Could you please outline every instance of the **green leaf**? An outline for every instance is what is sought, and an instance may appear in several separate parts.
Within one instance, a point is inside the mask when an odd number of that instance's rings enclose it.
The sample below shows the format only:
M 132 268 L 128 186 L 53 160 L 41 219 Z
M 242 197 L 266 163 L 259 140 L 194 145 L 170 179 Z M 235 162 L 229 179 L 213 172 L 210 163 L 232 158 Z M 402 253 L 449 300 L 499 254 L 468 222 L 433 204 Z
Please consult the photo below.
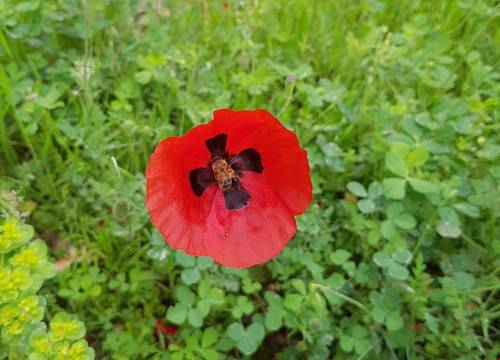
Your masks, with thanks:
M 359 197 L 366 197 L 367 195 L 367 193 L 364 187 L 361 183 L 357 182 L 349 182 L 347 185 L 347 189 L 353 194 Z
M 392 256 L 392 259 L 397 262 L 401 264 L 405 264 L 405 265 L 409 264 L 412 258 L 412 253 L 409 251 L 405 249 L 397 249 Z
M 439 186 L 436 184 L 429 181 L 415 178 L 409 178 L 408 180 L 412 188 L 417 192 L 426 194 L 429 193 L 438 193 L 439 191 Z
M 453 275 L 453 279 L 457 288 L 460 290 L 468 290 L 472 288 L 475 284 L 475 277 L 471 274 L 467 272 L 459 271 L 461 272 L 458 272 Z
M 259 323 L 255 323 L 254 321 L 246 330 L 247 336 L 257 342 L 259 342 L 263 340 L 265 336 L 265 331 L 264 326 Z
M 408 175 L 408 170 L 402 158 L 396 153 L 391 151 L 386 154 L 385 159 L 385 163 L 387 168 L 394 174 L 403 178 L 407 177 Z
M 460 212 L 472 218 L 478 218 L 480 215 L 480 209 L 477 207 L 468 203 L 460 203 L 453 205 L 453 207 Z
M 185 286 L 178 286 L 175 291 L 178 299 L 180 303 L 181 303 L 186 307 L 191 307 L 194 303 L 195 299 L 195 295 L 190 289 Z
M 386 267 L 392 262 L 390 256 L 385 253 L 386 252 L 378 251 L 373 256 L 373 260 L 377 266 L 382 267 L 382 268 Z
M 197 308 L 190 308 L 188 312 L 188 320 L 190 324 L 194 327 L 200 327 L 202 326 L 204 317 L 201 311 Z
M 437 227 L 437 231 L 442 237 L 449 238 L 456 238 L 460 237 L 462 233 L 461 229 L 457 226 L 446 221 L 441 220 L 438 224 Z
M 368 198 L 369 199 L 363 199 L 357 202 L 357 206 L 360 211 L 365 214 L 371 213 L 375 211 L 376 209 L 375 203 L 374 203 L 372 199 Z
M 395 226 L 392 221 L 388 220 L 384 221 L 383 220 L 381 227 L 381 233 L 384 238 L 389 239 L 390 239 L 397 234 L 398 234 L 398 232 Z
M 375 199 L 381 196 L 382 194 L 382 187 L 380 183 L 376 181 L 370 184 L 368 188 L 368 195 L 371 199 Z
M 370 339 L 366 338 L 358 338 L 354 340 L 354 347 L 356 354 L 363 354 L 369 348 L 370 344 Z
M 403 199 L 405 196 L 405 186 L 406 182 L 404 179 L 394 178 L 387 178 L 383 180 L 383 192 L 385 197 L 389 199 Z
M 376 322 L 380 324 L 384 323 L 384 320 L 386 315 L 386 311 L 381 307 L 374 307 L 370 313 L 373 318 Z
M 456 212 L 453 208 L 444 206 L 445 207 L 439 207 L 438 211 L 441 218 L 441 220 L 445 221 L 453 225 L 458 226 L 460 225 L 460 222 L 458 216 Z
M 414 228 L 416 224 L 416 220 L 415 219 L 411 214 L 405 213 L 401 213 L 392 219 L 392 220 L 394 224 L 400 228 L 407 230 Z
M 173 323 L 177 324 L 181 324 L 185 321 L 187 314 L 187 308 L 181 304 L 176 304 L 175 306 L 171 307 L 168 308 L 167 313 L 167 320 Z
M 367 238 L 369 244 L 373 246 L 376 246 L 380 240 L 381 234 L 379 229 L 373 229 L 369 231 Z
M 213 265 L 214 264 L 213 260 L 209 257 L 197 257 L 197 267 L 202 270 L 206 269 Z
M 137 81 L 139 83 L 144 85 L 150 82 L 153 74 L 152 73 L 152 72 L 145 70 L 141 71 L 139 71 L 134 74 L 135 78 Z
M 257 350 L 258 345 L 253 339 L 246 337 L 245 337 L 238 342 L 238 349 L 245 355 L 249 355 L 253 353 Z
M 343 249 L 339 249 L 335 251 L 330 255 L 330 261 L 335 264 L 337 265 L 341 265 L 347 261 L 351 256 L 351 253 Z
M 194 267 L 195 265 L 195 257 L 188 255 L 182 251 L 177 251 L 175 257 L 177 263 L 186 268 L 189 267 Z
M 393 331 L 395 331 L 401 328 L 403 324 L 403 318 L 396 312 L 392 312 L 387 315 L 385 320 L 385 324 L 388 330 Z
M 428 159 L 429 155 L 428 150 L 424 147 L 418 147 L 413 150 L 407 155 L 406 160 L 407 165 L 411 168 L 415 167 L 419 167 L 425 164 Z
M 354 344 L 354 339 L 351 337 L 347 335 L 341 335 L 340 338 L 340 346 L 343 351 L 348 352 L 352 352 Z
M 245 329 L 242 324 L 238 323 L 234 323 L 229 326 L 227 330 L 227 334 L 232 340 L 237 341 L 238 341 L 246 336 L 246 332 Z
M 284 306 L 289 309 L 296 313 L 300 311 L 302 304 L 303 296 L 296 294 L 286 294 L 284 301 Z
M 357 324 L 353 326 L 352 325 L 351 332 L 354 338 L 361 338 L 365 337 L 368 333 L 365 327 Z
M 385 212 L 388 218 L 392 218 L 403 212 L 404 212 L 404 208 L 401 202 L 392 202 L 388 204 L 388 205 Z
M 306 286 L 303 280 L 301 279 L 293 279 L 291 282 L 291 284 L 300 294 L 305 295 L 306 293 Z
M 387 272 L 389 276 L 397 280 L 405 280 L 408 278 L 409 274 L 408 270 L 403 266 L 397 263 L 393 262 L 392 262 L 388 265 L 387 270 Z
M 199 281 L 201 276 L 198 268 L 187 268 L 182 271 L 181 276 L 182 281 L 186 284 L 189 285 L 196 283 Z
M 265 318 L 265 324 L 267 328 L 271 331 L 274 331 L 279 329 L 282 325 L 282 320 L 284 312 L 281 308 L 272 307 L 271 306 L 267 312 L 266 311 Z

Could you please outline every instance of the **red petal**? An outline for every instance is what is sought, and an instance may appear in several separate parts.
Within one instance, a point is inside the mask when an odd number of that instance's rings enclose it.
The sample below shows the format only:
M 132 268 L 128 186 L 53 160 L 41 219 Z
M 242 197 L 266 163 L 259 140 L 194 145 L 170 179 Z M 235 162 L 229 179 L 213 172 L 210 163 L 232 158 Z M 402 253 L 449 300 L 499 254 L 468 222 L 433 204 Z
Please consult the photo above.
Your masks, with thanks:
M 209 186 L 199 198 L 194 195 L 189 182 L 189 171 L 199 167 L 206 167 L 210 160 L 210 155 L 204 144 L 204 140 L 213 136 L 211 124 L 198 126 L 194 128 L 181 138 L 174 137 L 163 140 L 157 147 L 151 157 L 146 173 L 146 204 L 153 222 L 165 239 L 173 248 L 182 249 L 191 255 L 206 256 L 207 254 L 202 241 L 206 219 L 210 210 L 212 200 L 216 191 L 216 186 Z
M 214 120 L 213 124 L 215 133 L 224 133 L 228 134 L 227 151 L 232 154 L 236 154 L 248 148 L 254 148 L 260 153 L 264 170 L 262 175 L 268 182 L 275 192 L 295 215 L 303 213 L 307 208 L 312 198 L 312 185 L 310 177 L 310 171 L 306 151 L 301 148 L 296 136 L 293 132 L 287 129 L 275 118 L 265 110 L 245 111 L 234 111 L 226 109 L 214 111 Z
M 247 207 L 237 210 L 227 210 L 224 201 L 222 192 L 218 192 L 215 196 L 211 210 L 207 220 L 204 241 L 205 247 L 209 256 L 222 265 L 240 268 L 252 266 L 266 261 L 280 253 L 286 244 L 294 234 L 296 230 L 296 226 L 293 214 L 259 174 L 248 172 L 242 180 L 242 184 L 251 196 L 251 201 Z

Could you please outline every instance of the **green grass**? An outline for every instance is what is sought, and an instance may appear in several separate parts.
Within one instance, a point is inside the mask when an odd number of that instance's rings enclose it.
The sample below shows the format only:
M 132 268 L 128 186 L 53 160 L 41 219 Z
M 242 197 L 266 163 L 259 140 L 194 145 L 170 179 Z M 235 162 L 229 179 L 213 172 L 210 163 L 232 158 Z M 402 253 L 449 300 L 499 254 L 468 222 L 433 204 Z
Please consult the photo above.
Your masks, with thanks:
M 500 342 L 499 308 L 500 236 L 500 97 L 500 5 L 489 0 L 461 1 L 230 1 L 228 10 L 218 1 L 151 1 L 87 0 L 25 1 L 4 0 L 0 4 L 0 186 L 37 205 L 26 219 L 49 245 L 54 260 L 66 259 L 75 248 L 72 264 L 42 288 L 48 299 L 48 315 L 62 310 L 76 313 L 87 326 L 87 338 L 101 359 L 245 358 L 247 352 L 256 358 L 307 359 L 465 359 L 494 358 Z M 167 248 L 151 225 L 144 206 L 144 170 L 153 149 L 165 137 L 182 134 L 195 125 L 211 120 L 211 111 L 224 107 L 239 109 L 265 108 L 279 116 L 281 121 L 296 132 L 309 153 L 315 197 L 309 211 L 299 219 L 299 234 L 278 258 L 251 271 L 231 271 L 212 265 L 206 267 Z M 167 351 L 152 334 L 156 317 L 179 325 L 181 330 Z M 244 343 L 228 330 L 233 323 L 261 327 L 266 333 Z M 208 293 L 214 298 L 209 312 L 179 320 L 180 303 L 190 312 Z M 184 303 L 177 289 L 186 287 L 195 300 Z M 286 83 L 288 74 L 295 75 L 295 84 Z

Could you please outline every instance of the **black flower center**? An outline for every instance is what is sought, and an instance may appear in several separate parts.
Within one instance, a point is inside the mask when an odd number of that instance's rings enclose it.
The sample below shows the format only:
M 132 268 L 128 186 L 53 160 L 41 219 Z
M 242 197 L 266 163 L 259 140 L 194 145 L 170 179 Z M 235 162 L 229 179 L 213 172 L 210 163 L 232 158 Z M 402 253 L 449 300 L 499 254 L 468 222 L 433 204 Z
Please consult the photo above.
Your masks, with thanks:
M 235 155 L 231 155 L 226 152 L 227 134 L 219 134 L 205 141 L 205 144 L 211 155 L 211 160 L 207 166 L 203 168 L 198 168 L 190 171 L 189 176 L 190 183 L 195 196 L 200 197 L 209 185 L 216 184 L 223 193 L 225 202 L 226 208 L 230 210 L 235 210 L 245 207 L 249 202 L 251 198 L 240 182 L 240 178 L 244 176 L 244 171 L 250 171 L 258 173 L 263 173 L 263 168 L 260 155 L 255 149 L 251 148 L 246 149 Z

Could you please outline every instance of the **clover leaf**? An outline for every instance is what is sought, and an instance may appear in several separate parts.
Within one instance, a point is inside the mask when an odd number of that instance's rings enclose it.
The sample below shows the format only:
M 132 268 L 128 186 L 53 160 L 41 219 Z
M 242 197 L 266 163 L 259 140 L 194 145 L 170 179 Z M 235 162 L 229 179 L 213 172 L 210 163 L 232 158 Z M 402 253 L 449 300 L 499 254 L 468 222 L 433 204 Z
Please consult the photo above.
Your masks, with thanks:
M 246 328 L 240 323 L 233 323 L 228 327 L 227 332 L 229 338 L 236 342 L 238 349 L 245 355 L 249 355 L 255 352 L 260 344 L 264 338 L 265 334 L 265 329 L 261 324 L 257 323 L 253 323 Z

